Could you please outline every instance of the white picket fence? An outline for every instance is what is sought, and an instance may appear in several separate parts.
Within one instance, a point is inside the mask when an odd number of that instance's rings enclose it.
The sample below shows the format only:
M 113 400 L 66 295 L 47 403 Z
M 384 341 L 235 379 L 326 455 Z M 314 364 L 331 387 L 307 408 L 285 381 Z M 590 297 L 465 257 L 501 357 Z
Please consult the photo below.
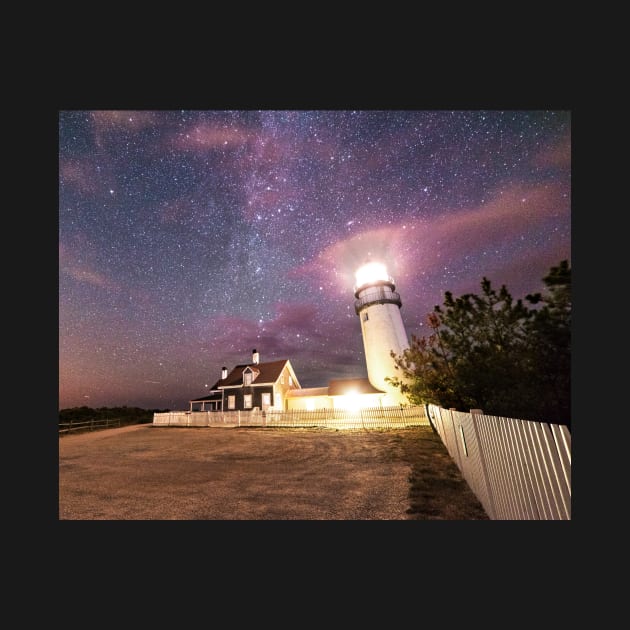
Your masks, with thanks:
M 179 411 L 154 413 L 153 424 L 159 426 L 210 427 L 277 427 L 298 428 L 363 429 L 398 428 L 413 426 L 430 426 L 424 406 L 378 407 L 355 410 L 330 409 L 277 411 L 271 410 L 263 412 L 258 409 L 250 411 L 195 411 L 189 412 Z
M 429 419 L 470 487 L 492 520 L 571 520 L 571 435 L 567 426 L 485 415 L 479 410 L 473 410 L 469 413 L 448 410 L 432 405 L 426 405 Z

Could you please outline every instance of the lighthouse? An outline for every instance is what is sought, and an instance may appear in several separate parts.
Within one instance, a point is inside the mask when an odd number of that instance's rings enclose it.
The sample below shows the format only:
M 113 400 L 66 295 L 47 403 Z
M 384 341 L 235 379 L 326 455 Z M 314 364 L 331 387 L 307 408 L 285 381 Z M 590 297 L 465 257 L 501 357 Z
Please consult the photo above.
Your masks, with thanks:
M 390 352 L 400 355 L 410 346 L 400 312 L 402 304 L 399 293 L 395 292 L 394 280 L 389 275 L 384 264 L 377 262 L 369 262 L 358 269 L 355 275 L 356 283 L 354 288 L 355 302 L 355 313 L 359 315 L 369 382 L 376 388 L 387 392 L 382 404 L 389 406 L 408 403 L 407 399 L 398 388 L 385 381 L 386 377 L 402 376 L 401 370 L 395 370 L 395 362 Z

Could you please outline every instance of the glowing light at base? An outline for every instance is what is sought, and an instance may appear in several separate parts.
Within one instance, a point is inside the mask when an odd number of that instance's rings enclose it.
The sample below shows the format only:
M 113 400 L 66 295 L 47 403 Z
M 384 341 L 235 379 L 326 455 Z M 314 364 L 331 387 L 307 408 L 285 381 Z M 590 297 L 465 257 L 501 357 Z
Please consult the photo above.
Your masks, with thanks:
M 383 280 L 384 281 L 389 281 L 389 276 L 386 268 L 384 264 L 377 262 L 370 262 L 360 267 L 355 274 L 357 287 Z
M 338 407 L 351 412 L 355 412 L 362 408 L 362 400 L 361 395 L 354 391 L 349 391 L 343 396 L 341 398 L 338 403 Z

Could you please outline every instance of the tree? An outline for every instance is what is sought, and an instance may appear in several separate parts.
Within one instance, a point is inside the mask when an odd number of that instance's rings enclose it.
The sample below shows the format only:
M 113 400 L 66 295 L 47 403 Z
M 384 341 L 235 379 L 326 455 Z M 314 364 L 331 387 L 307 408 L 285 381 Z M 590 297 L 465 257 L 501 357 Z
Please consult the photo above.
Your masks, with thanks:
M 436 306 L 427 319 L 432 333 L 426 337 L 412 336 L 411 346 L 400 355 L 391 353 L 402 376 L 387 379 L 402 390 L 413 404 L 431 403 L 446 408 L 453 407 L 460 409 L 481 408 L 487 414 L 570 424 L 570 270 L 567 261 L 563 261 L 544 278 L 549 293 L 526 296 L 526 300 L 536 308 L 528 308 L 520 299 L 515 302 L 504 284 L 497 292 L 485 276 L 481 283 L 482 295 L 467 294 L 455 299 L 451 292 L 446 292 L 443 307 Z

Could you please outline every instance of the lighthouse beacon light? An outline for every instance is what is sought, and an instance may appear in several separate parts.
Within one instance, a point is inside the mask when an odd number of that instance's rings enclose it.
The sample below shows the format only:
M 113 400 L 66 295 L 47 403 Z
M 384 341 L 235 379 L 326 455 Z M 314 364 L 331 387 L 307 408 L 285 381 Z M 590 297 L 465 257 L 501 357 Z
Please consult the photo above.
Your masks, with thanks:
M 380 281 L 384 281 L 387 282 L 391 280 L 387 272 L 387 270 L 384 264 L 377 262 L 369 262 L 360 267 L 355 273 L 356 283 L 355 290 L 362 286 Z

